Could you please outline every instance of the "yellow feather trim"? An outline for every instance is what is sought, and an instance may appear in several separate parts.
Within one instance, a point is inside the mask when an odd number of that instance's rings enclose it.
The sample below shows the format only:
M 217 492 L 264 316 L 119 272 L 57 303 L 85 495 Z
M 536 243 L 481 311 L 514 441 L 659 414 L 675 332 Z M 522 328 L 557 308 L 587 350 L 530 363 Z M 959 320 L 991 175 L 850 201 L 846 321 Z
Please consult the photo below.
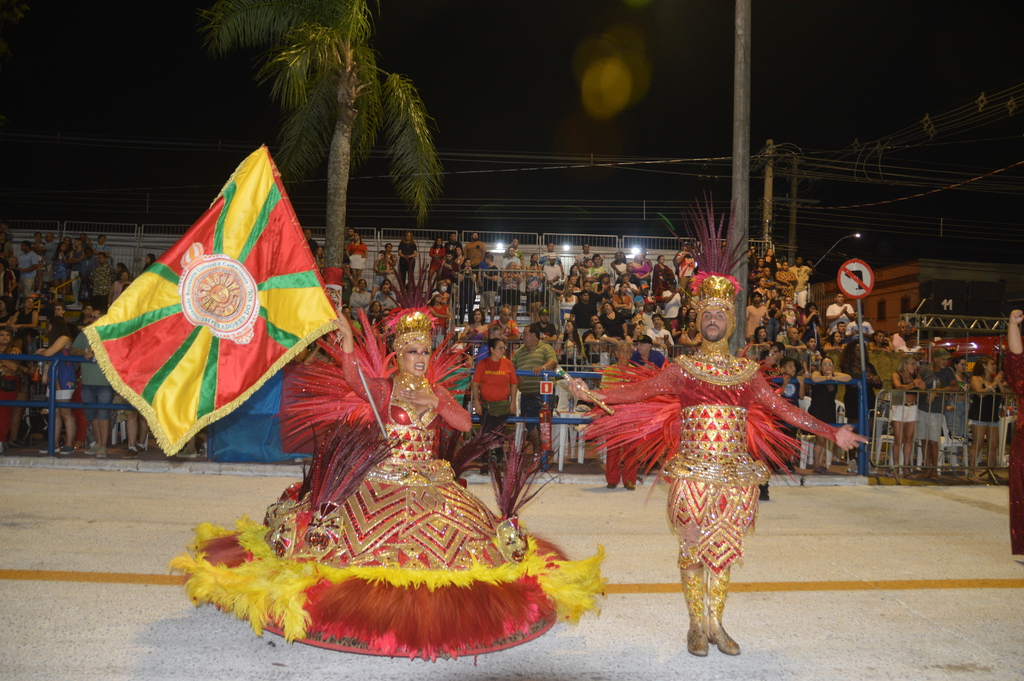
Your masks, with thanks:
M 372 583 L 386 583 L 396 587 L 426 587 L 430 590 L 465 587 L 481 581 L 494 584 L 514 582 L 526 577 L 534 577 L 554 604 L 559 618 L 574 623 L 587 611 L 597 611 L 597 596 L 605 593 L 605 582 L 600 573 L 600 565 L 604 558 L 604 548 L 599 546 L 597 554 L 583 561 L 557 560 L 550 554 L 539 555 L 534 538 L 528 537 L 528 550 L 524 561 L 493 567 L 476 564 L 466 570 L 411 570 L 389 567 L 364 567 L 336 568 L 313 562 L 302 562 L 279 558 L 265 541 L 266 527 L 242 517 L 237 523 L 238 543 L 254 556 L 252 560 L 233 568 L 210 564 L 201 552 L 181 555 L 170 562 L 169 569 L 191 575 L 186 585 L 186 592 L 193 603 L 209 602 L 248 621 L 258 636 L 268 623 L 276 623 L 284 629 L 286 639 L 290 642 L 305 637 L 309 616 L 304 609 L 306 601 L 305 591 L 323 580 L 335 584 L 351 579 L 359 579 Z M 193 549 L 207 540 L 232 534 L 229 530 L 205 523 L 198 527 Z

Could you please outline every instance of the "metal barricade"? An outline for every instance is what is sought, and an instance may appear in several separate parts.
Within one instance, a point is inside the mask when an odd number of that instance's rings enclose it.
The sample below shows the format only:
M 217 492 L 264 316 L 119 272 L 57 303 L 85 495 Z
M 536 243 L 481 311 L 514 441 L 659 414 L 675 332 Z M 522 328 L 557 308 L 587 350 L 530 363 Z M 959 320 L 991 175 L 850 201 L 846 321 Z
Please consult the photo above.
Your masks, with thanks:
M 22 235 L 15 241 L 19 242 L 23 240 L 33 241 L 33 235 L 38 232 L 44 235 L 48 232 L 52 232 L 55 236 L 60 233 L 61 222 L 58 220 L 8 220 L 8 225 L 11 231 L 12 239 L 14 234 Z
M 929 472 L 970 475 L 976 471 L 992 482 L 1001 481 L 994 471 L 1007 467 L 1008 446 L 1018 406 L 1016 397 L 1011 393 L 992 394 L 969 391 L 883 389 L 878 392 L 873 419 L 871 445 L 871 465 L 878 471 L 891 471 L 897 479 L 903 476 L 904 469 L 920 469 Z M 972 400 L 993 399 L 993 421 L 972 420 L 970 416 Z M 913 421 L 907 418 L 909 408 L 913 408 Z M 985 447 L 985 461 L 981 460 L 983 443 Z M 912 442 L 908 448 L 905 444 L 909 436 Z M 937 443 L 931 452 L 929 442 Z M 994 406 L 995 400 L 1000 400 L 1002 405 Z
M 48 409 L 47 444 L 47 454 L 52 457 L 56 455 L 55 431 L 54 422 L 57 417 L 57 409 L 93 409 L 138 411 L 129 403 L 82 403 L 62 401 L 58 403 L 55 390 L 49 388 L 46 392 L 46 400 L 0 400 L 0 405 L 30 409 Z M 63 362 L 79 363 L 96 361 L 77 356 L 58 356 L 50 357 L 39 355 L 9 354 L 0 354 L 0 360 L 12 360 L 20 362 L 49 362 L 48 373 L 48 386 L 56 385 L 58 363 Z
M 460 237 L 463 244 L 471 241 L 472 235 L 476 233 L 483 242 L 491 244 L 493 248 L 498 249 L 511 245 L 513 240 L 519 240 L 520 248 L 529 247 L 534 250 L 542 244 L 537 233 L 529 232 L 476 230 L 463 230 Z M 445 241 L 449 232 L 454 230 L 448 230 L 444 236 Z

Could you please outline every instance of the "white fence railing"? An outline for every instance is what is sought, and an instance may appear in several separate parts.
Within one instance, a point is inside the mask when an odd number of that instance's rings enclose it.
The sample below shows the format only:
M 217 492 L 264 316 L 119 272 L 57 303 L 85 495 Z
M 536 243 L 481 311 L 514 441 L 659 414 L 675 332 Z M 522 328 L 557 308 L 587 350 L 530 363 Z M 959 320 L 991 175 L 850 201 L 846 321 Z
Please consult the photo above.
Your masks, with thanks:
M 445 243 L 454 230 L 464 245 L 475 233 L 484 241 L 488 250 L 499 254 L 516 239 L 524 256 L 545 252 L 547 243 L 553 243 L 564 267 L 569 268 L 576 256 L 582 254 L 584 245 L 589 246 L 592 254 L 602 254 L 607 265 L 618 250 L 631 257 L 634 250 L 646 249 L 652 263 L 660 255 L 665 255 L 669 261 L 681 247 L 681 240 L 671 237 L 633 235 L 623 236 L 587 234 L 511 232 L 476 230 L 426 229 L 411 230 L 386 228 L 379 230 L 356 229 L 368 248 L 367 269 L 371 268 L 377 254 L 387 242 L 396 247 L 406 231 L 412 231 L 417 244 L 419 267 L 429 267 L 429 249 L 438 237 Z M 147 254 L 159 256 L 179 239 L 191 226 L 187 224 L 148 224 L 43 220 L 8 220 L 15 243 L 25 240 L 34 241 L 34 235 L 52 233 L 58 241 L 66 236 L 74 238 L 85 233 L 95 245 L 100 235 L 106 236 L 106 247 L 115 263 L 122 262 L 136 275 L 141 271 Z M 322 243 L 326 229 L 321 226 L 307 226 L 314 238 Z M 768 246 L 765 242 L 750 241 L 762 253 Z

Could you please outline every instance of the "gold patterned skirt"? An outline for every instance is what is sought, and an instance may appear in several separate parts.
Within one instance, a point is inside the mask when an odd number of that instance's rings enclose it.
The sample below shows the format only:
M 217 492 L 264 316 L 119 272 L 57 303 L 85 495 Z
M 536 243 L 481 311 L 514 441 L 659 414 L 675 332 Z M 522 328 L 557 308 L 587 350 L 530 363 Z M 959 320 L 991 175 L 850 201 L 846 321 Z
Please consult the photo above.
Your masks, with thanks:
M 679 455 L 673 458 L 666 467 L 666 476 L 672 480 L 668 502 L 669 518 L 680 539 L 680 567 L 701 563 L 719 574 L 743 556 L 743 536 L 756 520 L 760 485 L 768 481 L 770 473 L 763 463 L 752 460 L 746 451 L 746 409 L 721 405 L 703 405 L 682 409 L 682 435 Z
M 447 461 L 408 461 L 393 457 L 372 469 L 355 493 L 337 505 L 329 502 L 312 509 L 307 499 L 298 499 L 296 484 L 268 509 L 264 525 L 241 519 L 234 532 L 207 524 L 199 526 L 192 554 L 175 558 L 170 567 L 191 575 L 185 589 L 196 605 L 206 601 L 249 621 L 258 635 L 265 629 L 305 643 L 349 652 L 428 658 L 490 652 L 526 642 L 544 633 L 558 620 L 576 621 L 585 611 L 596 609 L 596 597 L 605 588 L 599 568 L 603 552 L 583 561 L 569 561 L 555 546 L 527 534 L 528 550 L 521 561 L 507 560 L 498 547 L 496 518 L 481 501 L 456 484 Z
M 372 469 L 356 492 L 340 504 L 324 503 L 314 510 L 307 500 L 291 500 L 286 496 L 268 509 L 264 524 L 269 528 L 266 539 L 278 556 L 299 560 L 314 560 L 337 567 L 364 566 L 433 570 L 466 570 L 476 564 L 494 567 L 506 563 L 494 542 L 497 520 L 484 504 L 456 483 L 449 463 L 440 460 L 410 461 L 394 457 Z

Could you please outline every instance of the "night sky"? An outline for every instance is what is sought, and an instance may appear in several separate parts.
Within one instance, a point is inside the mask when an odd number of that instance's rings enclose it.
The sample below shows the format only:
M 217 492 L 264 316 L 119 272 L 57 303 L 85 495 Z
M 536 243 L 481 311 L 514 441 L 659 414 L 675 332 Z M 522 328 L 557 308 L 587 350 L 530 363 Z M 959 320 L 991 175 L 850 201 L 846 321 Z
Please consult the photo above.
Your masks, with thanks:
M 725 0 L 586 0 L 487 2 L 460 0 L 382 0 L 375 41 L 383 68 L 411 76 L 436 123 L 436 141 L 447 173 L 444 193 L 427 226 L 461 229 L 664 234 L 655 214 L 663 211 L 678 224 L 682 206 L 709 190 L 717 201 L 729 201 L 732 120 L 733 3 Z M 882 265 L 926 256 L 1013 263 L 1024 250 L 1024 164 L 951 190 L 881 205 L 837 209 L 900 199 L 978 177 L 1024 161 L 1024 2 L 754 1 L 752 29 L 752 155 L 771 137 L 780 147 L 780 170 L 795 156 L 802 171 L 798 195 L 814 202 L 798 212 L 799 249 L 816 260 L 837 239 L 856 230 L 865 233 L 861 241 L 848 240 L 829 257 L 833 266 L 849 255 Z M 79 3 L 34 2 L 22 23 L 2 28 L 13 53 L 0 70 L 0 113 L 8 119 L 0 131 L 0 218 L 191 224 L 240 161 L 261 142 L 275 148 L 279 113 L 266 88 L 252 81 L 254 53 L 210 60 L 200 44 L 196 6 L 189 2 Z M 382 159 L 358 168 L 350 186 L 350 226 L 413 227 L 409 213 L 393 196 Z M 626 108 L 616 113 L 581 103 L 581 81 L 597 61 L 611 57 L 626 65 L 632 89 Z M 323 225 L 325 171 L 288 185 L 303 224 Z M 751 185 L 752 233 L 757 234 L 763 164 L 755 157 Z M 789 213 L 780 205 L 776 234 L 785 234 Z M 788 194 L 789 179 L 777 174 L 775 195 Z M 614 167 L 552 167 L 615 163 Z M 931 130 L 921 123 L 927 113 L 936 126 Z

